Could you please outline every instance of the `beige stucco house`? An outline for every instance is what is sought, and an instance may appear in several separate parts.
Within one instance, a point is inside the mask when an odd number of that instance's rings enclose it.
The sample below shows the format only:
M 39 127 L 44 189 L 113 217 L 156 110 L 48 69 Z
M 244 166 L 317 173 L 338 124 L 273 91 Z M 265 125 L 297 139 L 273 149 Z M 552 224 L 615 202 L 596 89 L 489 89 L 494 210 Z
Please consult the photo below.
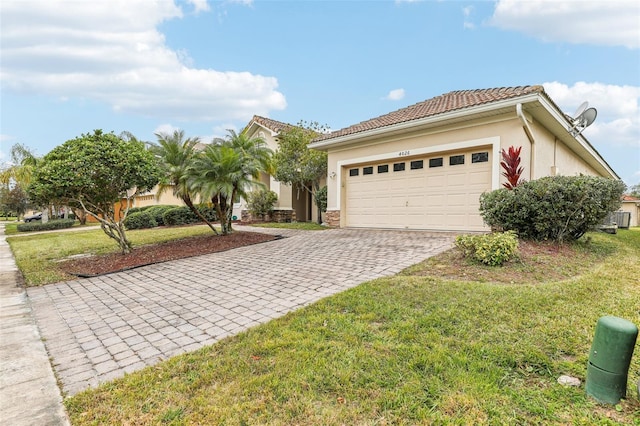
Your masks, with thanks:
M 280 183 L 273 176 L 262 172 L 260 180 L 266 188 L 275 192 L 278 198 L 275 208 L 275 213 L 271 219 L 275 221 L 317 221 L 317 210 L 310 194 L 304 190 Z M 286 129 L 292 125 L 256 115 L 250 121 L 243 130 L 249 137 L 259 137 L 263 139 L 269 148 L 275 152 L 278 147 L 277 137 L 282 130 Z M 135 197 L 132 207 L 142 207 L 154 205 L 175 205 L 180 206 L 185 205 L 180 198 L 175 197 L 170 188 L 161 193 L 158 185 L 150 191 Z M 237 219 L 250 220 L 245 199 L 240 199 L 234 206 L 234 215 Z M 206 145 L 201 143 L 196 146 L 197 151 L 204 149 Z
M 484 192 L 500 188 L 505 179 L 501 175 L 500 151 L 511 146 L 522 147 L 521 156 L 525 179 L 530 180 L 550 175 L 595 175 L 618 179 L 617 175 L 584 136 L 571 134 L 571 118 L 564 114 L 539 85 L 478 90 L 454 91 L 316 138 L 310 147 L 328 152 L 328 206 L 325 220 L 332 226 L 450 231 L 487 231 L 479 212 L 479 196 Z
M 267 189 L 274 191 L 279 196 L 275 207 L 275 211 L 277 219 L 286 221 L 295 220 L 300 222 L 311 221 L 317 221 L 317 209 L 310 193 L 302 188 L 293 187 L 279 182 L 273 176 L 263 173 L 260 179 Z M 292 125 L 267 118 L 255 115 L 247 125 L 243 131 L 248 137 L 259 137 L 263 139 L 269 148 L 275 152 L 278 148 L 278 137 L 279 133 Z M 238 211 L 246 211 L 246 206 L 243 202 Z

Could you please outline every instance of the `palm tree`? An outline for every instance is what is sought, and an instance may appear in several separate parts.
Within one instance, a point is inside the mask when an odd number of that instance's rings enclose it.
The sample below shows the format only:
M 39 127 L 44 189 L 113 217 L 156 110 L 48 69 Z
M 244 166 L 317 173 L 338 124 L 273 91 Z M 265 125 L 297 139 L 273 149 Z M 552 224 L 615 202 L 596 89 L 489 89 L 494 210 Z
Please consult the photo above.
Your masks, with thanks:
M 232 130 L 228 130 L 229 134 L 225 139 L 214 139 L 214 144 L 207 147 L 200 157 L 195 160 L 194 165 L 190 172 L 190 188 L 213 203 L 220 221 L 223 236 L 232 232 L 233 203 L 238 197 L 246 197 L 247 190 L 252 187 L 263 185 L 259 182 L 260 172 L 271 172 L 271 158 L 272 152 L 266 145 L 262 138 L 248 138 L 245 133 L 238 134 Z
M 196 145 L 200 142 L 200 138 L 190 138 L 184 139 L 184 130 L 175 130 L 171 135 L 164 133 L 156 133 L 158 140 L 158 144 L 152 147 L 152 151 L 159 158 L 164 174 L 164 178 L 159 185 L 158 197 L 170 188 L 176 197 L 180 198 L 190 210 L 211 228 L 213 232 L 217 235 L 218 233 L 214 226 L 200 211 L 193 203 L 193 195 L 188 184 L 189 170 L 193 165 L 194 160 L 197 154 L 196 149 Z
M 31 181 L 31 177 L 41 158 L 36 156 L 31 150 L 22 144 L 19 143 L 12 146 L 11 151 L 11 166 L 5 169 L 0 172 L 0 183 L 7 185 L 12 180 L 25 189 Z

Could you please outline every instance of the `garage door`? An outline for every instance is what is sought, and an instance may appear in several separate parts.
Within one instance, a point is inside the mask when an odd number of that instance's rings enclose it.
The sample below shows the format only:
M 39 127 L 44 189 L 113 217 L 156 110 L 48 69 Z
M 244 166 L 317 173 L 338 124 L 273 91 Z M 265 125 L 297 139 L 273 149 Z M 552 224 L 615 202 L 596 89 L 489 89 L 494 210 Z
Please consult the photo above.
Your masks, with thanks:
M 491 150 L 480 150 L 450 153 L 409 159 L 399 158 L 379 163 L 346 167 L 346 226 L 353 227 L 444 230 L 480 231 L 485 229 L 478 210 L 480 193 L 491 189 Z

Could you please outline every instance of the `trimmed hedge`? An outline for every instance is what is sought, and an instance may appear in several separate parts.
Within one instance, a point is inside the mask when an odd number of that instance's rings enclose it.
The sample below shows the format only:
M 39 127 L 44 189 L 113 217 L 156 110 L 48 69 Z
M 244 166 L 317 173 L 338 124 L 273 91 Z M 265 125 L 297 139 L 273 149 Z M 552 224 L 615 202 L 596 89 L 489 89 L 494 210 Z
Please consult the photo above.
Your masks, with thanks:
M 157 206 L 152 206 L 144 210 L 143 211 L 151 214 L 154 218 L 157 223 L 157 226 L 165 225 L 163 218 L 164 213 L 169 210 L 176 206 L 164 205 L 155 205 Z
M 70 228 L 74 225 L 75 221 L 74 219 L 60 219 L 58 220 L 51 220 L 46 223 L 36 222 L 31 222 L 17 225 L 17 230 L 20 232 L 28 232 L 43 231 L 61 229 Z
M 131 214 L 128 214 L 124 221 L 124 224 L 127 230 L 139 229 L 143 229 L 152 228 L 158 226 L 153 214 L 147 211 L 139 211 Z
M 172 208 L 164 212 L 163 219 L 163 223 L 168 226 L 172 226 L 189 224 L 201 222 L 200 218 L 186 206 Z M 204 217 L 211 222 L 217 221 L 217 216 L 214 209 L 200 204 L 197 208 Z
M 175 207 L 166 211 L 163 215 L 163 223 L 168 226 L 172 226 L 188 224 L 195 223 L 201 220 L 186 206 L 182 206 L 180 207 Z
M 577 239 L 600 224 L 609 213 L 617 210 L 621 203 L 621 196 L 625 189 L 625 184 L 621 181 L 600 177 L 579 175 L 581 176 L 560 176 L 546 177 L 524 183 L 511 190 L 501 189 L 482 194 L 480 198 L 480 212 L 486 224 L 495 229 L 514 230 L 521 238 L 539 240 L 554 240 L 558 242 L 568 241 Z

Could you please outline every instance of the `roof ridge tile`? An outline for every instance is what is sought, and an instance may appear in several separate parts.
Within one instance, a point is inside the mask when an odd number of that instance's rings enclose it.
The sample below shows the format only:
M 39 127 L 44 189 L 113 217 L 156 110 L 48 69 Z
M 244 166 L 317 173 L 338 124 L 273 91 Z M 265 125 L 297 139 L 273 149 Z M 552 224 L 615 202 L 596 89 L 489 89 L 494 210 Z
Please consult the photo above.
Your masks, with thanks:
M 314 140 L 316 142 L 376 129 L 440 114 L 520 96 L 532 93 L 545 93 L 542 85 L 529 85 L 527 86 L 503 87 L 483 89 L 466 89 L 448 92 L 434 97 L 358 123 L 342 129 L 320 136 Z

